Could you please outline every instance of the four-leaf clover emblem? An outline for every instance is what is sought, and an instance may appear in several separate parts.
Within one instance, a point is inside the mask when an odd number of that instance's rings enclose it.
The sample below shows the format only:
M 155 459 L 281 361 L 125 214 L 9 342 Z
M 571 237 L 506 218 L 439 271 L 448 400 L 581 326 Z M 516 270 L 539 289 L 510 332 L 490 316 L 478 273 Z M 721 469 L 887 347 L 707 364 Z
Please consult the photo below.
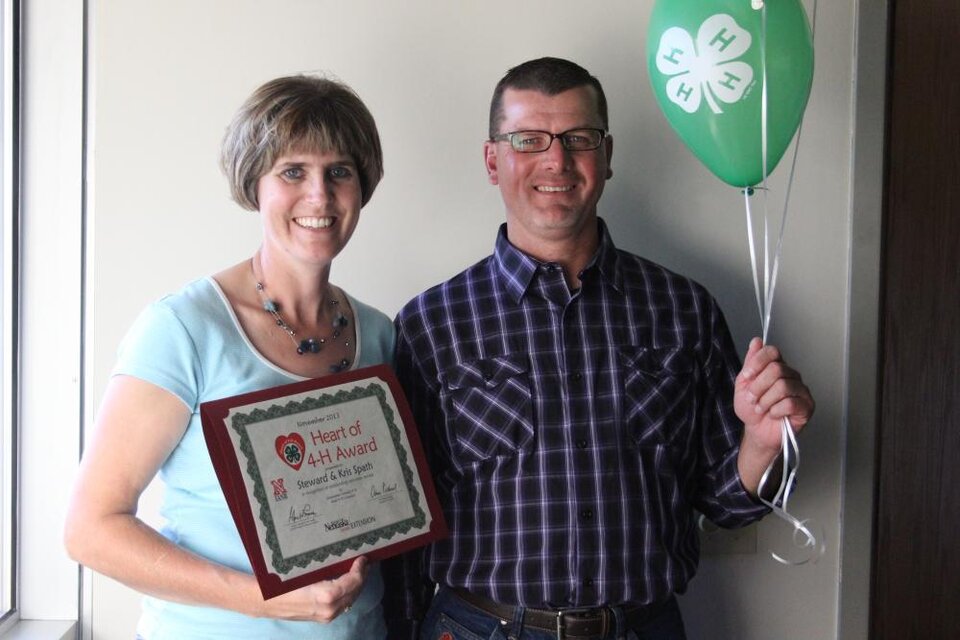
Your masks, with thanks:
M 294 465 L 298 463 L 302 460 L 302 452 L 298 445 L 294 443 L 285 445 L 284 450 L 284 457 L 289 464 Z
M 295 431 L 287 435 L 281 435 L 276 438 L 275 443 L 276 452 L 283 461 L 295 470 L 299 470 L 303 462 L 305 450 L 305 442 L 300 434 Z
M 670 27 L 661 35 L 656 60 L 657 69 L 666 76 L 671 76 L 666 85 L 666 96 L 689 114 L 699 111 L 702 101 L 706 101 L 712 111 L 717 114 L 724 113 L 717 101 L 729 104 L 741 100 L 753 81 L 753 68 L 746 62 L 737 60 L 749 50 L 752 38 L 749 32 L 738 25 L 734 18 L 725 14 L 716 14 L 706 19 L 698 29 L 696 43 L 686 30 L 678 27 Z

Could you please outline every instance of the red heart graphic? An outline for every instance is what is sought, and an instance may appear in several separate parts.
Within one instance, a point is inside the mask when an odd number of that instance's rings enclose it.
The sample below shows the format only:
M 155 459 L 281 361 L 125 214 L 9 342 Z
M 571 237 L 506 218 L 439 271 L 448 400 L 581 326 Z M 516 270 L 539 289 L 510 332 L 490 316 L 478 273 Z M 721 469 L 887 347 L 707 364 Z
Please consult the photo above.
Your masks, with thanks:
M 277 454 L 283 461 L 296 470 L 299 470 L 304 460 L 305 447 L 305 443 L 302 437 L 298 433 L 294 432 L 285 436 L 278 436 L 275 441 L 275 446 Z

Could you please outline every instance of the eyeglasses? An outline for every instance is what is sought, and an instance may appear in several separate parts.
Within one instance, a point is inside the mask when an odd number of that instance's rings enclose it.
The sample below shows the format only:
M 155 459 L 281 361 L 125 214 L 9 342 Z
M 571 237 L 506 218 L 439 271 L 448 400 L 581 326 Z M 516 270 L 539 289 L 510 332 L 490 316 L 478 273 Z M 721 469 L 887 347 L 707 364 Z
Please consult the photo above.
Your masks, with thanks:
M 559 139 L 564 149 L 568 151 L 586 151 L 598 149 L 607 134 L 605 130 L 597 128 L 578 128 L 554 134 L 549 132 L 532 130 L 528 131 L 519 131 L 500 134 L 492 137 L 491 141 L 498 142 L 503 141 L 510 142 L 514 151 L 521 153 L 537 153 L 547 151 L 551 146 L 554 139 Z

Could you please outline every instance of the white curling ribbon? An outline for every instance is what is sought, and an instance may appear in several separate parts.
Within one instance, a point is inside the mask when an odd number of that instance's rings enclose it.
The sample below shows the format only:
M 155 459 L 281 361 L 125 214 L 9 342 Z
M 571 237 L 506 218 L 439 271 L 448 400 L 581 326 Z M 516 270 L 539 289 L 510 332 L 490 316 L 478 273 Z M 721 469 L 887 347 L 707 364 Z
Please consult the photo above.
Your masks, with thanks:
M 796 566 L 811 562 L 816 563 L 825 553 L 824 535 L 821 529 L 819 539 L 809 528 L 810 520 L 799 520 L 787 511 L 787 504 L 793 489 L 799 464 L 799 448 L 791 425 L 788 418 L 784 417 L 781 422 L 782 432 L 781 458 L 782 462 L 782 470 L 779 484 L 776 492 L 772 499 L 768 501 L 762 497 L 776 465 L 777 459 L 765 471 L 760 481 L 757 492 L 761 503 L 770 508 L 775 515 L 793 527 L 793 548 L 803 553 L 798 559 L 792 560 L 772 551 L 771 556 L 782 564 Z
M 750 198 L 756 191 L 752 188 L 743 189 L 753 284 L 762 330 L 762 342 L 767 343 L 791 190 L 794 179 L 799 142 L 802 131 L 802 121 L 798 128 L 776 244 L 771 263 L 770 250 L 767 173 L 768 151 L 768 105 L 766 59 L 766 12 L 763 0 L 752 0 L 752 8 L 761 11 L 760 48 L 761 70 L 761 142 L 762 186 L 758 187 L 763 196 L 763 243 L 762 290 L 753 217 Z M 794 485 L 799 464 L 799 447 L 789 419 L 784 416 L 782 420 L 781 449 L 782 471 L 777 491 L 771 502 L 760 497 L 761 503 L 770 508 L 774 514 L 792 526 L 794 548 L 806 551 L 806 556 L 798 560 L 791 560 L 771 551 L 771 557 L 785 565 L 800 565 L 811 561 L 815 562 L 826 552 L 823 533 L 818 538 L 811 531 L 807 520 L 801 521 L 788 512 L 787 504 Z M 776 459 L 764 473 L 759 484 L 758 495 L 763 496 L 777 462 Z M 814 0 L 814 32 L 815 36 L 816 4 Z

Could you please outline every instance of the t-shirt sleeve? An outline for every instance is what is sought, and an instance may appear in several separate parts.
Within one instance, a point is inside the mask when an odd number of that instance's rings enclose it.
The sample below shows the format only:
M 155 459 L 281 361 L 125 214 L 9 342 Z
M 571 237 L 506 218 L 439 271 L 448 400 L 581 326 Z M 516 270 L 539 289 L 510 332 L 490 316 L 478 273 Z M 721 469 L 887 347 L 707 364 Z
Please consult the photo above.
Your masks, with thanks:
M 120 345 L 117 362 L 111 375 L 129 375 L 156 385 L 176 395 L 192 411 L 196 411 L 202 380 L 200 360 L 193 337 L 173 310 L 159 301 L 145 309 L 130 328 Z

